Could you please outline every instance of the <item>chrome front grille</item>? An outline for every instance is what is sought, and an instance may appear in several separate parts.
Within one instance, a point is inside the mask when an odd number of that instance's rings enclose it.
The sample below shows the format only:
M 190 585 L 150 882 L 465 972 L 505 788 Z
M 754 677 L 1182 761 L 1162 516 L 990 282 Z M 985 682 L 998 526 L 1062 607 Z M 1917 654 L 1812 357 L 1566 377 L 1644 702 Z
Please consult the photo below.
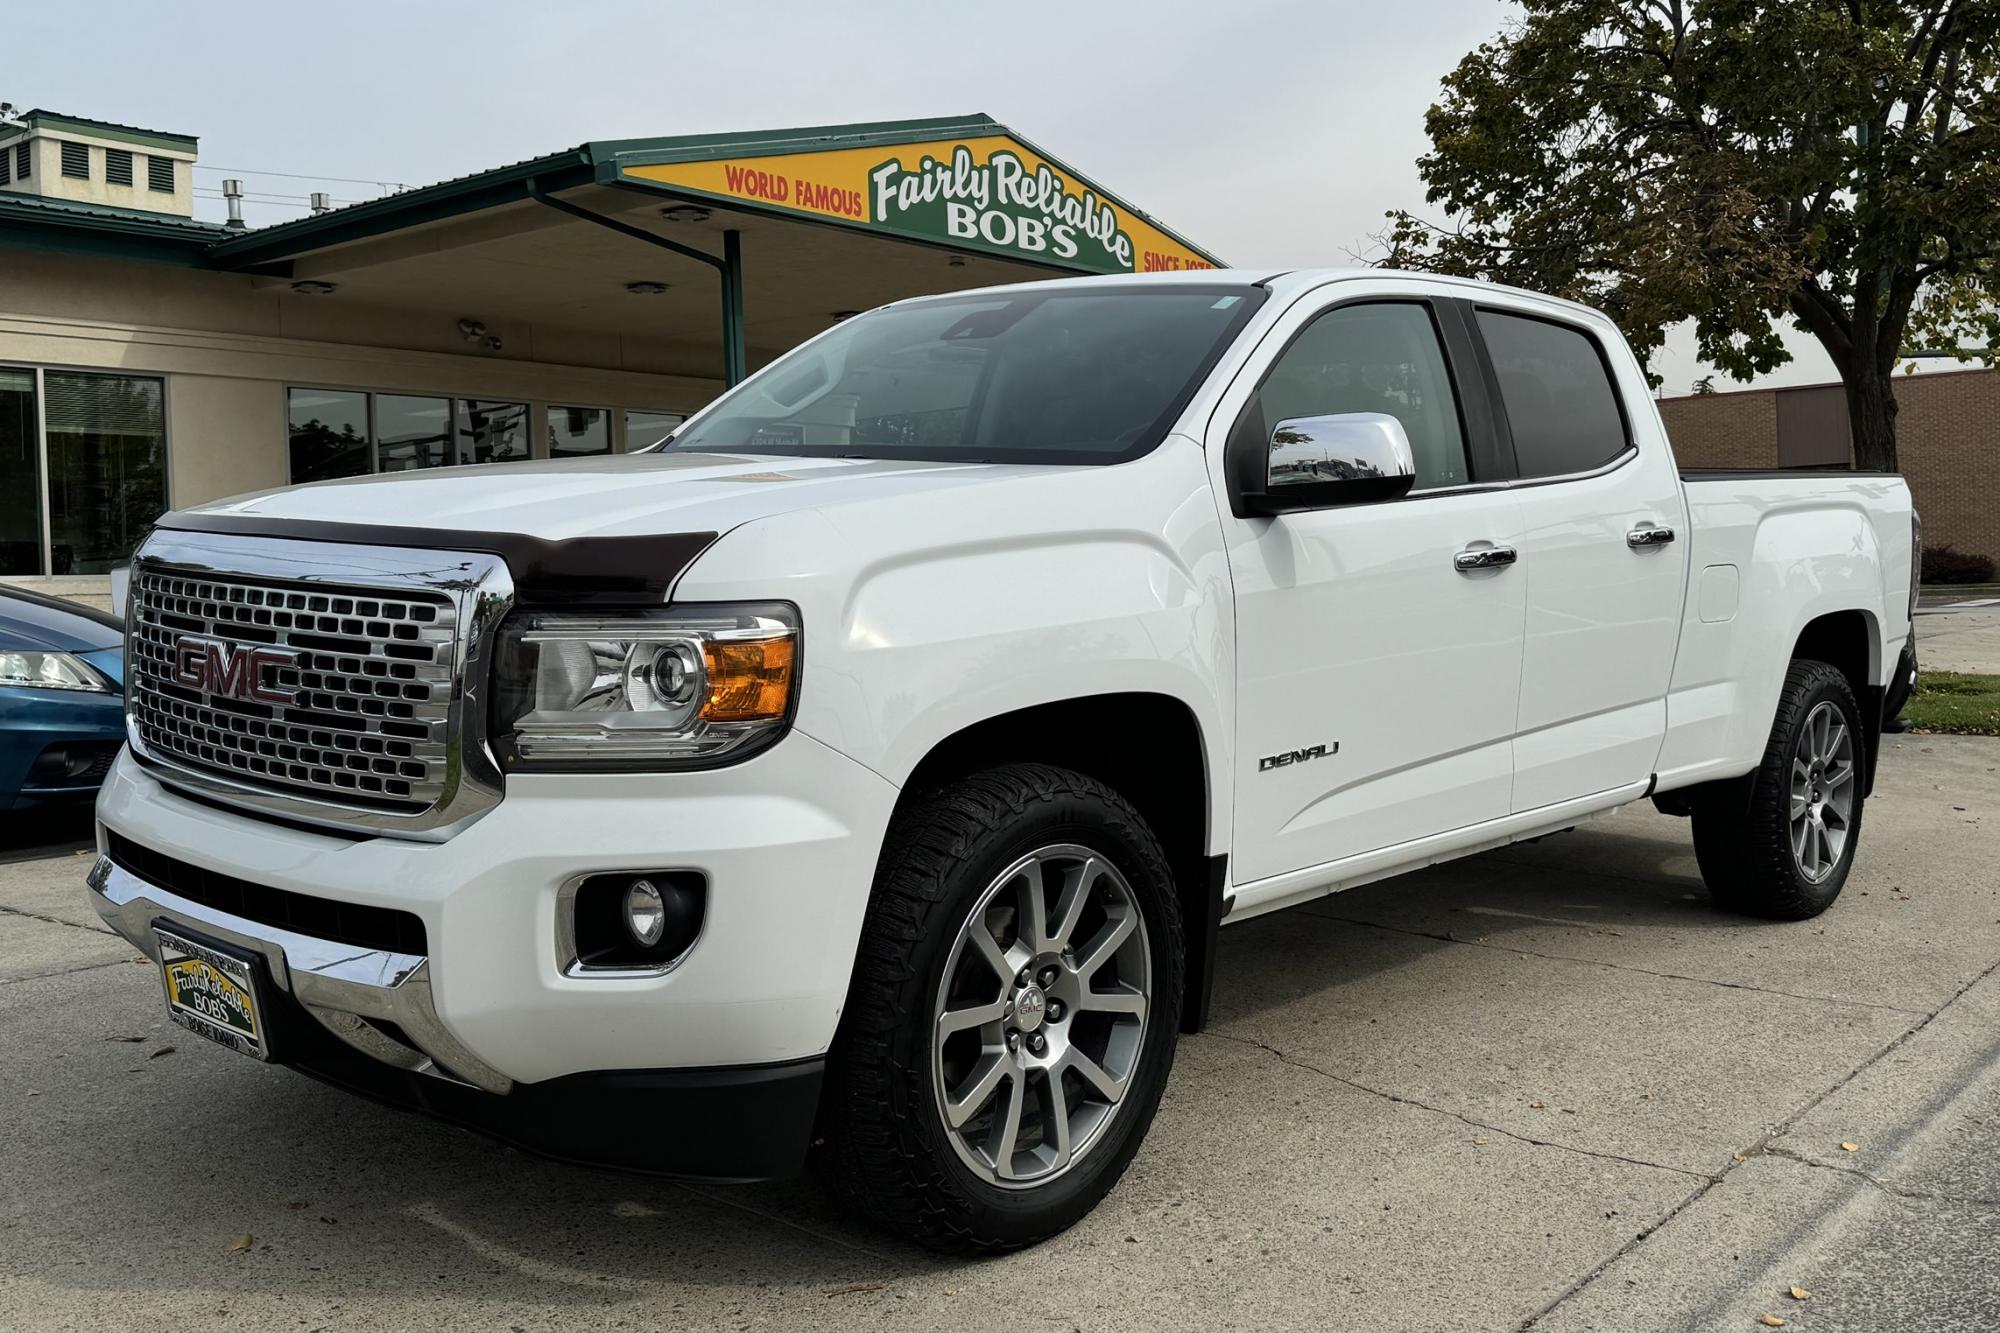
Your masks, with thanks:
M 504 565 L 488 556 L 162 531 L 151 538 L 134 564 L 127 630 L 127 729 L 136 754 L 169 778 L 222 799 L 313 822 L 423 833 L 498 800 L 498 777 L 486 756 L 474 699 L 483 701 L 483 689 L 465 689 L 470 663 L 483 670 L 487 634 L 512 597 Z
M 149 749 L 241 779 L 345 802 L 410 810 L 428 808 L 443 795 L 447 766 L 447 725 L 454 673 L 456 616 L 450 598 L 331 586 L 274 585 L 215 575 L 193 575 L 141 565 L 133 578 L 133 711 Z M 297 665 L 272 668 L 272 683 L 295 693 L 289 704 L 270 704 L 225 697 L 174 683 L 176 641 L 185 635 L 210 637 L 236 649 L 272 646 L 298 651 Z

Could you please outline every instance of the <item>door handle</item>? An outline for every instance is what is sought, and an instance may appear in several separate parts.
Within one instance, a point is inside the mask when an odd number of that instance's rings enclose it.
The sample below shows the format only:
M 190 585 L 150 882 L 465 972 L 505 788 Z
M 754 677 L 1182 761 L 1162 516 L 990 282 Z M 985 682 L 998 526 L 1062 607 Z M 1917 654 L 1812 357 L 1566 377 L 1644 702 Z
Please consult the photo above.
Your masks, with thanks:
M 1648 526 L 1629 530 L 1626 539 L 1628 546 L 1634 549 L 1640 549 L 1667 544 L 1675 540 L 1674 530 L 1668 527 Z
M 1454 556 L 1454 567 L 1461 572 L 1469 572 L 1483 569 L 1510 566 L 1518 560 L 1517 550 L 1508 546 L 1490 546 L 1463 550 Z

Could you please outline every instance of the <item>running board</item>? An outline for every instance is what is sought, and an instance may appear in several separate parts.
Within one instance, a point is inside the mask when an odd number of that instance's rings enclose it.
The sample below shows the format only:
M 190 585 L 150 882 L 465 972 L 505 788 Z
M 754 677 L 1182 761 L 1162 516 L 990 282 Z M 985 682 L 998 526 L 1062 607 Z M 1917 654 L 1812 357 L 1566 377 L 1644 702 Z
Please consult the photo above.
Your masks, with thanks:
M 1565 829 L 1647 796 L 1657 780 L 1649 780 L 1416 840 L 1236 886 L 1224 924 L 1230 924 L 1384 878 Z

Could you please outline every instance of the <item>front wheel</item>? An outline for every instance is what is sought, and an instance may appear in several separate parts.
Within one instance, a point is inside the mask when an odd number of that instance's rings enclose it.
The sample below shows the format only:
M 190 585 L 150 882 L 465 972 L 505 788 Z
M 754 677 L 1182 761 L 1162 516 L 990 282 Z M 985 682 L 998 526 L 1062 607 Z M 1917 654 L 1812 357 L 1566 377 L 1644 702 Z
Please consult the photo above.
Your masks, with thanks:
M 1801 659 L 1790 666 L 1762 764 L 1752 776 L 1748 803 L 1717 798 L 1696 806 L 1692 816 L 1695 847 L 1703 878 L 1717 901 L 1733 910 L 1773 919 L 1802 920 L 1822 913 L 1841 894 L 1855 855 L 1862 820 L 1864 739 L 1859 709 L 1846 677 L 1829 663 Z
M 956 1252 L 998 1252 L 1035 1243 L 1072 1225 L 1112 1188 L 1137 1149 L 1156 1109 L 1173 1059 L 1181 1004 L 1183 948 L 1178 902 L 1159 841 L 1130 804 L 1099 782 L 1068 770 L 1019 763 L 973 775 L 913 801 L 892 825 L 864 929 L 853 986 L 830 1064 L 824 1118 L 830 1180 L 859 1210 L 919 1243 Z

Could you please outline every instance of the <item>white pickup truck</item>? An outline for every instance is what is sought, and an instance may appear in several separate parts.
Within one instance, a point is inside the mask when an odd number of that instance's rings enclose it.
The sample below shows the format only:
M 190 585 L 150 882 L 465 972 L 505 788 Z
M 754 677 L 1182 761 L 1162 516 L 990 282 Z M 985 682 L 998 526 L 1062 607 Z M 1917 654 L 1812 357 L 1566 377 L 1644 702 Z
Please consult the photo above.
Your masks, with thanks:
M 1585 308 L 1491 285 L 1361 270 L 1203 273 L 1050 282 L 906 301 L 842 322 L 721 397 L 660 447 L 637 455 L 356 478 L 169 513 L 137 557 L 129 611 L 129 744 L 103 789 L 91 898 L 108 923 L 159 961 L 172 1017 L 230 1047 L 562 1158 L 685 1177 L 752 1180 L 820 1164 L 860 1211 L 930 1246 L 985 1252 L 1033 1243 L 1073 1223 L 1115 1184 L 1153 1119 L 1180 1035 L 1205 1021 L 1220 926 L 1445 859 L 1564 829 L 1642 797 L 1689 817 L 1702 873 L 1722 907 L 1783 920 L 1815 915 L 1839 894 L 1855 856 L 1890 676 L 1910 634 L 1916 519 L 1898 477 L 1847 473 L 1681 474 L 1638 366 L 1611 322 Z

